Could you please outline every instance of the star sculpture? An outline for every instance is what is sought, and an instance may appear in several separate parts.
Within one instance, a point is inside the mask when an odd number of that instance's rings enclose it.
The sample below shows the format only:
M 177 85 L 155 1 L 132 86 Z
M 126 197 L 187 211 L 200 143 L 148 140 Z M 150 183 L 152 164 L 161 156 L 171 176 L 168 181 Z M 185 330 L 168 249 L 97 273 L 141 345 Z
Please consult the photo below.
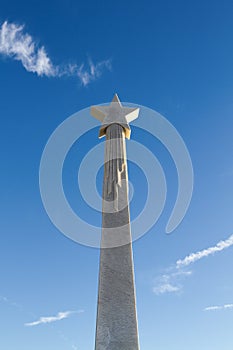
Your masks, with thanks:
M 106 133 L 107 127 L 111 124 L 120 124 L 124 129 L 125 133 L 125 137 L 129 139 L 131 131 L 130 128 L 129 123 L 137 118 L 139 113 L 139 108 L 131 108 L 122 106 L 117 94 L 115 94 L 113 99 L 110 105 L 106 106 L 91 106 L 91 115 L 102 122 L 102 125 L 99 132 L 99 138 L 103 137 Z

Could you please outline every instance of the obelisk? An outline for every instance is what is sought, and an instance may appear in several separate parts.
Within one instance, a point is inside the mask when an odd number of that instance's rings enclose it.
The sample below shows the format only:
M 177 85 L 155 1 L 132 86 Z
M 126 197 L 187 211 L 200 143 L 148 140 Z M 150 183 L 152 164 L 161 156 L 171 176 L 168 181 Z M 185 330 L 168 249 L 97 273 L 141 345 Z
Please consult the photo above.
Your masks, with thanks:
M 99 282 L 95 350 L 139 350 L 138 332 L 136 306 L 132 244 L 128 199 L 128 179 L 125 138 L 130 138 L 130 131 L 129 122 L 137 118 L 139 112 L 138 108 L 123 107 L 116 94 L 109 106 L 95 106 L 91 107 L 91 115 L 100 120 L 102 124 L 100 130 L 99 137 L 106 136 L 103 190 L 102 235 L 100 257 Z

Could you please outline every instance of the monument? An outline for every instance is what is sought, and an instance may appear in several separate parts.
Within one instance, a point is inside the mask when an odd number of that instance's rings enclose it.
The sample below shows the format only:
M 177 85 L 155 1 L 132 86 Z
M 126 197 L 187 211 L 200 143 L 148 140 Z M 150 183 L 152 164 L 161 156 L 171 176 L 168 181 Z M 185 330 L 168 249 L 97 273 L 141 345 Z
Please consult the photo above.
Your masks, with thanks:
M 130 138 L 130 130 L 129 123 L 138 117 L 139 109 L 135 108 L 124 107 L 116 94 L 109 106 L 95 106 L 91 107 L 91 115 L 100 120 L 102 124 L 99 133 L 99 137 L 106 136 L 105 149 L 103 192 L 102 232 L 100 257 L 98 298 L 96 332 L 95 346 L 95 350 L 139 350 L 138 329 L 137 320 L 135 290 L 132 245 L 128 199 L 128 177 L 125 138 Z

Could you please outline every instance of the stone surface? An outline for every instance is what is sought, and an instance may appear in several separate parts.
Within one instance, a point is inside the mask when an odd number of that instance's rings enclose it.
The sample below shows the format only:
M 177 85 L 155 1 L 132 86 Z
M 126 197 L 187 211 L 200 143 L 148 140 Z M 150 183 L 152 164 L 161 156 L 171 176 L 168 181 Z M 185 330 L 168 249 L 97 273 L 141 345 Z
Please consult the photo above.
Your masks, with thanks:
M 125 145 L 125 133 L 124 128 L 118 124 L 111 123 L 106 129 L 105 162 L 104 173 L 103 196 L 102 237 L 100 260 L 98 303 L 95 350 L 139 350 L 135 292 L 132 249 L 130 226 L 129 210 L 128 206 L 127 169 Z

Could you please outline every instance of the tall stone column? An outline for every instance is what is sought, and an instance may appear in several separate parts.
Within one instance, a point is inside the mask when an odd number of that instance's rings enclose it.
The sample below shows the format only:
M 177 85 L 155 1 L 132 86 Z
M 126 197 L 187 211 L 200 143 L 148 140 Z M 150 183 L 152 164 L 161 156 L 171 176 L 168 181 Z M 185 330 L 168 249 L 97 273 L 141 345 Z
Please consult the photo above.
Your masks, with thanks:
M 106 136 L 105 149 L 105 157 L 103 191 L 102 235 L 100 258 L 99 282 L 95 350 L 139 350 L 134 275 L 131 232 L 130 229 L 130 219 L 128 201 L 128 181 L 127 164 L 125 144 L 125 137 L 130 137 L 130 129 L 128 123 L 127 116 L 131 115 L 131 120 L 138 115 L 138 109 L 126 108 L 122 106 L 116 94 L 109 107 L 92 107 L 92 115 L 100 117 L 100 110 L 103 114 L 102 118 L 102 126 L 100 130 L 100 136 Z

